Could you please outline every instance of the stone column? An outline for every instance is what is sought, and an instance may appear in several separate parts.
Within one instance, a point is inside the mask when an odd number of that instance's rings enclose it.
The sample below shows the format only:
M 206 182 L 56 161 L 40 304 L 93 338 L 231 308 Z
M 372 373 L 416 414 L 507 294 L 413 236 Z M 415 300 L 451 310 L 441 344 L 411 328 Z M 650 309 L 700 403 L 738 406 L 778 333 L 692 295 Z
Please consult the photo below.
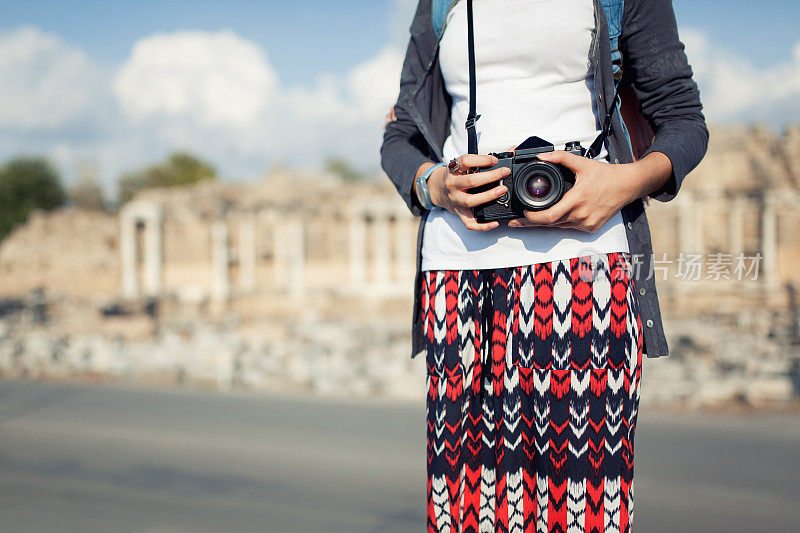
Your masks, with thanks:
M 122 293 L 127 298 L 136 298 L 142 295 L 142 286 L 139 282 L 143 281 L 144 293 L 149 296 L 157 296 L 162 292 L 163 278 L 162 267 L 163 263 L 162 242 L 162 233 L 163 217 L 161 208 L 157 203 L 142 201 L 132 201 L 125 205 L 120 214 L 120 247 L 122 267 Z M 144 227 L 143 257 L 139 257 L 138 226 L 140 222 Z M 143 280 L 139 279 L 139 261 L 144 260 L 144 271 Z
M 123 212 L 120 217 L 120 243 L 122 275 L 122 290 L 124 298 L 133 299 L 139 297 L 139 281 L 137 256 L 136 227 L 137 222 L 135 218 L 131 216 L 126 212 Z
M 395 269 L 398 282 L 405 284 L 407 279 L 413 279 L 413 275 L 416 267 L 416 257 L 414 256 L 415 246 L 414 218 L 408 217 L 406 213 L 401 213 L 396 214 L 395 239 Z
M 243 292 L 250 293 L 256 289 L 256 221 L 254 213 L 246 213 L 242 218 L 240 222 L 239 251 L 239 287 Z
M 288 264 L 287 241 L 286 229 L 287 225 L 285 219 L 278 219 L 273 225 L 273 273 L 274 277 L 273 282 L 276 288 L 285 289 L 288 283 L 287 279 L 288 275 Z
M 212 266 L 212 297 L 214 301 L 221 302 L 227 301 L 230 295 L 229 266 L 230 261 L 228 243 L 228 231 L 226 223 L 218 220 L 213 222 L 211 226 Z
M 681 191 L 681 195 L 678 199 L 679 204 L 678 208 L 679 228 L 679 253 L 698 253 L 695 237 L 694 227 L 695 223 L 694 216 L 694 198 L 690 191 Z
M 286 227 L 286 239 L 289 276 L 288 275 L 289 291 L 290 295 L 295 298 L 300 298 L 304 296 L 306 291 L 305 281 L 304 240 L 303 223 L 298 217 L 289 221 Z
M 274 224 L 274 261 L 275 285 L 280 289 L 288 291 L 292 297 L 302 297 L 305 293 L 305 261 L 304 254 L 305 250 L 302 219 L 294 217 L 285 217 Z
M 695 202 L 690 190 L 681 191 L 681 195 L 677 198 L 678 206 L 678 255 L 675 259 L 676 274 L 682 259 L 684 266 L 691 255 L 698 252 L 695 242 L 696 234 L 694 230 L 695 218 L 694 208 Z M 675 289 L 677 297 L 675 300 L 675 306 L 678 311 L 685 309 L 689 304 L 689 299 L 684 297 L 686 293 L 694 289 L 694 281 L 690 281 L 675 277 Z M 641 274 L 646 275 L 647 271 Z
M 744 199 L 740 197 L 734 197 L 731 202 L 729 213 L 729 251 L 734 257 L 738 254 L 744 252 Z
M 366 243 L 367 235 L 367 230 L 364 212 L 359 208 L 354 208 L 350 210 L 349 232 L 350 236 L 349 251 L 350 282 L 352 287 L 357 290 L 362 290 L 366 281 L 367 259 Z
M 390 288 L 391 282 L 391 237 L 389 229 L 389 216 L 384 209 L 376 209 L 373 225 L 373 281 L 378 292 L 385 292 Z
M 762 270 L 763 282 L 768 288 L 773 289 L 778 286 L 777 257 L 778 250 L 777 245 L 777 215 L 775 205 L 775 199 L 767 195 L 763 200 L 762 212 L 761 237 Z
M 145 269 L 144 274 L 145 280 L 145 286 L 148 296 L 156 296 L 160 294 L 162 290 L 162 267 L 163 263 L 162 250 L 162 218 L 160 209 L 154 209 L 146 218 L 146 223 L 144 239 L 144 251 Z
M 704 224 L 705 220 L 704 214 L 710 211 L 714 200 L 704 193 L 700 198 L 694 196 L 693 215 L 692 219 L 693 221 L 694 245 L 696 254 L 705 254 L 706 249 L 706 245 L 704 232 L 705 228 Z M 702 260 L 705 261 L 705 256 Z

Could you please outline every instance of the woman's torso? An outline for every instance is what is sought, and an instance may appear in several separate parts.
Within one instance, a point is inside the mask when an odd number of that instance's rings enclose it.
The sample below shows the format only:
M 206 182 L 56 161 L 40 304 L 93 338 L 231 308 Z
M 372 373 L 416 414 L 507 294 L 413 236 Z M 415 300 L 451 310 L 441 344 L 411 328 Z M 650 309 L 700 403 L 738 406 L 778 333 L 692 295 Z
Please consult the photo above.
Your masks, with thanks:
M 475 0 L 475 19 L 476 64 L 479 153 L 504 151 L 533 135 L 544 138 L 561 150 L 568 141 L 580 141 L 583 146 L 589 146 L 599 132 L 596 106 L 593 97 L 593 75 L 588 58 L 594 23 L 594 9 L 592 0 Z M 600 253 L 629 251 L 621 213 L 617 214 L 596 232 L 554 227 L 510 228 L 504 224 L 492 230 L 482 232 L 467 230 L 457 215 L 437 207 L 427 215 L 422 247 L 422 270 L 441 269 L 474 269 L 516 266 Z M 446 88 L 452 99 L 450 134 L 443 146 L 444 161 L 466 153 L 466 133 L 464 127 L 469 105 L 467 57 L 466 2 L 459 2 L 449 13 L 439 52 L 439 61 Z M 605 160 L 607 155 L 604 149 L 597 158 Z

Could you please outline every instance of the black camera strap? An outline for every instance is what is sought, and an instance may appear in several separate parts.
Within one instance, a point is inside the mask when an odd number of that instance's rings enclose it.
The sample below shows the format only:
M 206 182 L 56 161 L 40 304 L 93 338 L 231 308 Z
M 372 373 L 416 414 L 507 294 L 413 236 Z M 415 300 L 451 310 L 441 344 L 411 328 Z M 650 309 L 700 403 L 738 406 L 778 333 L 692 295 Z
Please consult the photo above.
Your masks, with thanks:
M 469 112 L 466 123 L 466 127 L 468 139 L 468 153 L 473 154 L 478 154 L 478 145 L 476 129 L 476 122 L 480 117 L 476 112 L 476 76 L 475 72 L 476 68 L 475 61 L 474 36 L 473 17 L 473 4 L 472 0 L 467 0 L 468 47 L 469 75 L 469 88 L 470 92 L 469 103 Z
M 476 103 L 476 69 L 474 35 L 473 0 L 467 0 L 468 49 L 469 89 L 470 93 L 469 102 L 469 111 L 466 123 L 468 142 L 468 154 L 478 154 L 478 144 L 476 128 L 476 122 L 481 116 L 477 114 Z M 585 157 L 593 159 L 600 153 L 611 130 L 613 112 L 617 107 L 619 99 L 618 85 L 615 84 L 615 92 L 614 97 L 602 123 L 602 130 L 587 150 Z
M 619 95 L 618 87 L 615 86 L 615 93 L 610 108 L 607 112 L 602 125 L 602 129 L 600 133 L 593 142 L 586 152 L 585 157 L 593 159 L 600 153 L 610 132 L 612 123 L 612 118 L 614 111 L 617 107 L 620 96 Z

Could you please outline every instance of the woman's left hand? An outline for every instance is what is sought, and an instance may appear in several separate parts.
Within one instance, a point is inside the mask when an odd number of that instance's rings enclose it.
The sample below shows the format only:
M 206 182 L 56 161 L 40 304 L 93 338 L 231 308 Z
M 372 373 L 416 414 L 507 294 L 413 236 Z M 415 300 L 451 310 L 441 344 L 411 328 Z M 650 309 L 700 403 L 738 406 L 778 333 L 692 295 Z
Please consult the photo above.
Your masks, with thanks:
M 563 151 L 556 151 L 537 155 L 542 160 L 563 165 L 575 173 L 575 182 L 572 188 L 566 192 L 560 201 L 545 210 L 537 211 L 526 210 L 523 218 L 510 220 L 508 224 L 512 227 L 543 226 L 552 226 L 577 229 L 590 232 L 596 232 L 623 207 L 638 197 L 646 195 L 648 190 L 654 190 L 663 185 L 671 174 L 671 163 L 664 154 L 653 152 L 635 164 L 612 164 L 583 157 Z

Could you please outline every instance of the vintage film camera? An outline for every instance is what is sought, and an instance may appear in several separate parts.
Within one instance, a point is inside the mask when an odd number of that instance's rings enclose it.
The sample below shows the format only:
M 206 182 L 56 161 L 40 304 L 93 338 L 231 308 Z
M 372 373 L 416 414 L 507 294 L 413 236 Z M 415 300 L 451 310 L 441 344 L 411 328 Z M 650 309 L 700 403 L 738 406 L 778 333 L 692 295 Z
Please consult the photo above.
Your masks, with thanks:
M 502 180 L 508 190 L 505 194 L 496 200 L 482 204 L 472 209 L 477 222 L 513 219 L 523 217 L 523 210 L 544 210 L 558 202 L 567 190 L 574 186 L 575 174 L 565 166 L 538 159 L 537 154 L 554 151 L 554 145 L 536 136 L 531 136 L 512 152 L 493 153 L 489 154 L 498 158 L 498 165 L 477 170 L 483 172 L 509 166 L 511 174 Z M 586 151 L 577 140 L 566 144 L 565 151 L 581 156 L 585 155 Z M 469 189 L 469 192 L 481 192 L 498 186 L 498 181 Z

